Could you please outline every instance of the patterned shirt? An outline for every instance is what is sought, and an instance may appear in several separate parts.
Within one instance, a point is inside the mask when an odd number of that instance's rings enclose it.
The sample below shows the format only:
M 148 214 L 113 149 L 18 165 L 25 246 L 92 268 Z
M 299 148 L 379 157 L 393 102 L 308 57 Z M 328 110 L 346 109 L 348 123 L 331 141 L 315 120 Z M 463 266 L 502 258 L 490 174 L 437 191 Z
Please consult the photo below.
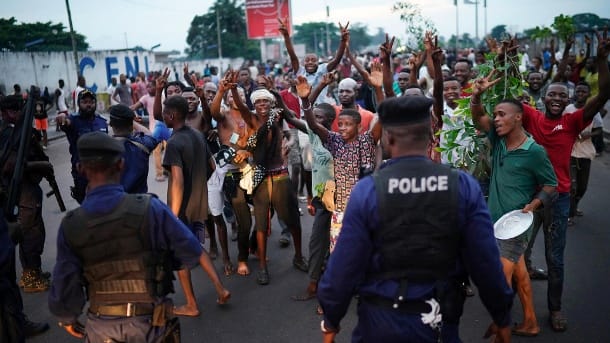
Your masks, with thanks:
M 336 188 L 336 210 L 340 212 L 344 210 L 353 186 L 358 182 L 361 167 L 370 168 L 374 167 L 375 144 L 370 133 L 359 134 L 354 141 L 348 143 L 337 133 L 329 131 L 328 139 L 325 144 L 325 148 L 332 154 L 334 161 L 334 165 Z

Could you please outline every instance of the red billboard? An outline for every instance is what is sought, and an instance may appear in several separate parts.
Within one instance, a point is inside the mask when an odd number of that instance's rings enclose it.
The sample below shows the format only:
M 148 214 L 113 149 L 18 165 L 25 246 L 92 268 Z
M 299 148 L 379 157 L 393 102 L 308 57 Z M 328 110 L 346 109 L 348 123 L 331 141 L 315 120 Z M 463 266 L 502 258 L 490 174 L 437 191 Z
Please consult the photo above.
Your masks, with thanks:
M 276 38 L 281 36 L 278 29 L 279 25 L 277 18 L 283 19 L 287 18 L 287 26 L 290 33 L 292 33 L 292 24 L 290 12 L 290 0 L 245 0 L 247 31 L 248 39 Z

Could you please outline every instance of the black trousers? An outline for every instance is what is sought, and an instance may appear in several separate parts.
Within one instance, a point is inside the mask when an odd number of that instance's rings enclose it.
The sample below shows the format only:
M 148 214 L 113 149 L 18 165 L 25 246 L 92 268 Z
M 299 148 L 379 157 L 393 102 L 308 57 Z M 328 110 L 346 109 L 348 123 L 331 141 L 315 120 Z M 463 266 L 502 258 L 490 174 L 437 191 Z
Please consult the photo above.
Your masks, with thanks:
M 586 158 L 577 158 L 571 157 L 571 182 L 570 205 L 569 217 L 575 217 L 579 202 L 583 197 L 587 189 L 590 172 L 591 160 Z

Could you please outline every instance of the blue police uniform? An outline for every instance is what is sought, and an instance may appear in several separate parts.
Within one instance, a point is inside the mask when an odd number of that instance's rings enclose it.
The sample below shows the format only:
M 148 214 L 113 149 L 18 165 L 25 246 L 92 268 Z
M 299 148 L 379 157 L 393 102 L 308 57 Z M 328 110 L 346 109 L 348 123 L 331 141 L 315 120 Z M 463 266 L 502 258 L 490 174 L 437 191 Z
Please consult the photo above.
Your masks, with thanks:
M 148 192 L 147 182 L 149 167 L 149 158 L 150 154 L 160 142 L 151 136 L 140 133 L 129 135 L 124 142 L 125 152 L 123 156 L 125 163 L 125 168 L 121 176 L 121 183 L 127 193 L 135 194 Z
M 376 279 L 369 276 L 381 272 L 380 238 L 372 239 L 380 229 L 379 208 L 374 179 L 369 176 L 357 183 L 353 190 L 344 215 L 341 233 L 318 288 L 318 298 L 324 311 L 324 325 L 329 329 L 336 329 L 345 314 L 354 295 L 359 294 L 361 299 L 371 296 L 393 300 L 402 284 L 394 279 Z M 467 270 L 478 288 L 482 301 L 496 324 L 503 326 L 510 324 L 510 312 L 513 294 L 506 282 L 501 265 L 490 216 L 479 186 L 475 179 L 463 172 L 459 172 L 458 183 L 459 187 L 457 221 L 460 240 L 458 251 L 458 260 L 453 271 L 449 273 L 449 278 L 463 278 Z M 420 314 L 402 312 L 360 300 L 358 308 L 359 321 L 353 335 L 352 342 L 403 342 L 407 339 L 419 342 L 437 342 L 438 331 L 422 321 Z M 438 283 L 410 283 L 406 289 L 406 301 L 425 301 L 435 296 Z M 442 321 L 441 336 L 443 342 L 460 342 L 457 321 L 453 322 Z M 393 159 L 382 165 L 382 169 L 399 162 L 424 161 L 426 157 L 413 156 Z M 457 318 L 461 314 L 463 302 L 457 305 Z
M 53 273 L 53 280 L 48 299 L 49 309 L 61 322 L 72 323 L 78 318 L 87 300 L 83 275 L 83 266 L 81 261 L 71 249 L 64 233 L 64 228 L 60 226 L 57 237 L 57 258 Z M 170 250 L 174 258 L 184 266 L 192 267 L 198 264 L 202 249 L 201 245 L 186 226 L 172 214 L 171 210 L 158 199 L 152 198 L 147 218 L 152 248 L 156 251 Z M 110 318 L 89 313 L 86 332 L 89 340 L 96 341 L 115 334 L 124 336 L 135 335 L 142 337 L 140 333 L 146 333 L 156 329 L 150 325 L 151 315 L 127 317 L 115 317 Z M 114 184 L 100 186 L 89 191 L 81 207 L 87 214 L 98 215 L 105 215 L 113 212 L 126 195 L 122 186 Z M 147 338 L 154 339 L 161 332 L 154 332 Z
M 108 133 L 108 127 L 106 119 L 96 113 L 92 118 L 83 118 L 77 113 L 67 116 L 70 121 L 70 126 L 63 125 L 61 128 L 66 134 L 69 144 L 69 151 L 71 155 L 71 161 L 72 167 L 71 174 L 74 180 L 75 191 L 82 191 L 82 195 L 84 195 L 88 181 L 84 176 L 79 173 L 76 168 L 77 163 L 80 161 L 77 149 L 77 141 L 83 134 L 96 131 L 102 131 Z

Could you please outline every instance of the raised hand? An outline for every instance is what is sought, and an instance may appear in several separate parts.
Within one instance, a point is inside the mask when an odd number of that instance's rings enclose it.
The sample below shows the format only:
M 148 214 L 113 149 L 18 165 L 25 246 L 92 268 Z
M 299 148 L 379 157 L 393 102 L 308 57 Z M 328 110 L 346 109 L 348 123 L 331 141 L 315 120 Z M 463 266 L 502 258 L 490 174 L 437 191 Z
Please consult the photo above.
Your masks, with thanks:
M 333 72 L 329 72 L 329 73 L 324 74 L 321 81 L 322 84 L 327 85 L 331 84 L 334 80 L 335 82 L 335 75 Z
M 426 51 L 428 52 L 432 52 L 438 48 L 438 37 L 434 35 L 433 35 L 431 31 L 426 31 L 424 41 L 424 46 Z
M 195 93 L 199 98 L 204 98 L 205 96 L 203 86 L 199 84 L 199 81 L 196 75 L 194 74 L 190 76 L 191 83 L 194 87 Z
M 385 42 L 381 44 L 379 48 L 380 52 L 380 59 L 384 59 L 391 56 L 392 52 L 392 49 L 395 38 L 393 35 L 390 41 L 388 34 L 386 32 L 385 37 Z
M 472 96 L 480 96 L 484 92 L 498 83 L 502 79 L 500 77 L 493 79 L 499 72 L 494 68 L 488 76 L 479 78 L 474 81 L 472 88 Z
M 282 18 L 277 18 L 279 25 L 278 29 L 279 31 L 284 37 L 289 36 L 288 28 L 287 26 L 288 18 L 284 18 L 284 20 L 280 19 Z
M 189 69 L 188 64 L 186 61 L 183 66 L 183 75 L 185 75 L 189 74 Z
M 343 28 L 342 24 L 340 22 L 338 23 L 340 31 L 341 39 L 343 41 L 349 41 L 349 32 L 348 28 L 349 24 L 349 20 Z
M 610 39 L 608 36 L 608 29 L 606 28 L 603 33 L 603 36 L 600 32 L 596 32 L 597 39 L 598 41 L 597 56 L 598 58 L 602 58 L 606 61 L 610 52 Z
M 487 44 L 488 48 L 491 52 L 498 52 L 498 43 L 496 39 L 490 36 L 484 37 Z
M 426 57 L 425 52 L 413 52 L 411 56 L 408 61 L 409 66 L 411 71 L 416 71 L 420 69 L 424 62 Z
M 591 38 L 587 35 L 585 34 L 584 38 L 586 45 L 590 45 L 592 42 Z
M 296 88 L 299 98 L 304 99 L 308 98 L 311 92 L 311 87 L 308 83 L 306 78 L 304 76 L 300 75 L 296 77 Z M 324 78 L 328 75 L 332 73 L 328 73 L 324 75 Z
M 373 61 L 370 66 L 371 70 L 370 75 L 369 73 L 368 81 L 370 85 L 376 88 L 380 88 L 382 86 L 383 80 L 383 72 L 381 63 L 377 61 Z
M 226 90 L 231 88 L 230 83 L 231 85 L 232 77 L 232 71 L 230 68 L 225 74 L 223 78 L 219 81 L 218 86 L 219 89 L 218 90 L 219 92 L 223 92 Z
M 167 83 L 168 78 L 170 74 L 170 72 L 169 68 L 166 67 L 161 76 L 157 77 L 156 82 L 156 90 L 161 91 L 164 89 Z

